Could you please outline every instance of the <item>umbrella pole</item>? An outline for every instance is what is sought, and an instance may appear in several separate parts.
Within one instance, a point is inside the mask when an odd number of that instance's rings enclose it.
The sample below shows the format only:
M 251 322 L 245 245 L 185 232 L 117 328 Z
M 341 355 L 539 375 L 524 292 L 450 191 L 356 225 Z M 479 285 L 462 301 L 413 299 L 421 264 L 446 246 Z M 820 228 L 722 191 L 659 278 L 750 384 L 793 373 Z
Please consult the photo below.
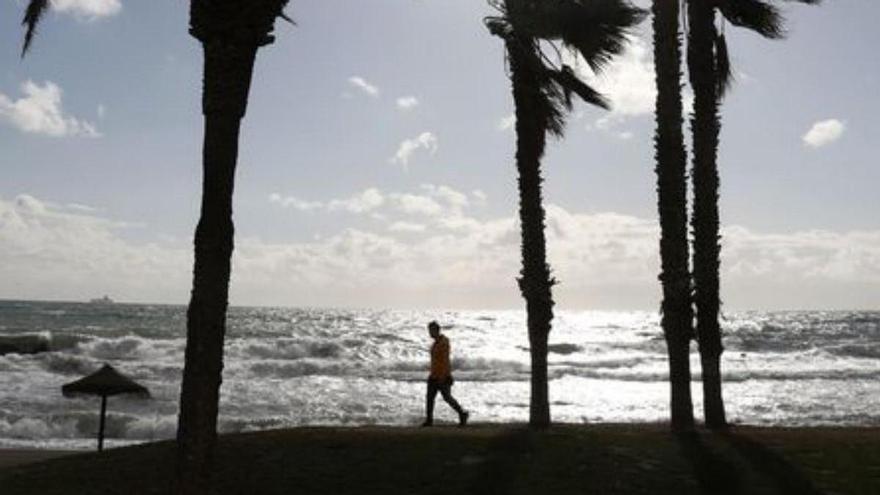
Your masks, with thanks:
M 102 395 L 101 409 L 100 414 L 100 419 L 98 437 L 98 450 L 99 452 L 103 450 L 103 446 L 105 423 L 106 407 L 107 399 L 107 395 Z

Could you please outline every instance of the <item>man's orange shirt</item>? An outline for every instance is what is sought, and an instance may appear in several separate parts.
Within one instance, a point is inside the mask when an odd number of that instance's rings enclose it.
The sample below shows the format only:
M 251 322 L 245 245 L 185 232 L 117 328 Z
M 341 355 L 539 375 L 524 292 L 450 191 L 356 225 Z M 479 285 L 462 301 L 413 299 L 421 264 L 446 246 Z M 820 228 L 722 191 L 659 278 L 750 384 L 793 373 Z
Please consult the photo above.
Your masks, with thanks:
M 450 354 L 450 346 L 449 341 L 445 336 L 441 335 L 436 339 L 431 348 L 431 363 L 430 378 L 439 379 L 447 378 L 451 375 Z

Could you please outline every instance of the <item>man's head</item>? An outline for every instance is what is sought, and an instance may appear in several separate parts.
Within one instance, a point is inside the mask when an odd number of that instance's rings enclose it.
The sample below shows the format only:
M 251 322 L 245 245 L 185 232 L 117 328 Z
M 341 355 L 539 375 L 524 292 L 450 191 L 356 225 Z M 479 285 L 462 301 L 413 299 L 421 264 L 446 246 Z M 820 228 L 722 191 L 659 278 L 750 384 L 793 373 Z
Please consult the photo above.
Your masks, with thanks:
M 428 325 L 428 330 L 431 337 L 435 339 L 440 335 L 440 328 L 439 324 L 435 321 L 431 321 Z

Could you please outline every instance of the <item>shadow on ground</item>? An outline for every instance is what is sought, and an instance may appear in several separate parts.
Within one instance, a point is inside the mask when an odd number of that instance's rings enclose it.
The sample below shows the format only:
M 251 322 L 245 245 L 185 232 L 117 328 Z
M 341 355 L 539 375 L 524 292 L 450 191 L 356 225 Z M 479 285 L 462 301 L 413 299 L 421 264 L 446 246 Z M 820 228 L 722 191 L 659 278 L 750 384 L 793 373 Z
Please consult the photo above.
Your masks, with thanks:
M 784 456 L 772 448 L 746 436 L 730 431 L 711 433 L 688 432 L 676 435 L 682 454 L 691 464 L 702 495 L 770 494 L 775 495 L 824 495 L 802 471 Z
M 451 426 L 426 429 L 382 427 L 344 428 L 301 428 L 221 436 L 216 474 L 217 494 L 394 495 L 537 494 L 570 495 L 814 495 L 821 494 L 880 495 L 880 429 L 773 429 L 745 428 L 722 434 L 706 433 L 673 436 L 666 425 L 559 425 L 538 433 L 520 425 L 478 425 L 464 429 Z M 0 469 L 0 491 L 3 495 L 104 494 L 167 494 L 173 468 L 174 442 L 163 442 L 72 456 Z

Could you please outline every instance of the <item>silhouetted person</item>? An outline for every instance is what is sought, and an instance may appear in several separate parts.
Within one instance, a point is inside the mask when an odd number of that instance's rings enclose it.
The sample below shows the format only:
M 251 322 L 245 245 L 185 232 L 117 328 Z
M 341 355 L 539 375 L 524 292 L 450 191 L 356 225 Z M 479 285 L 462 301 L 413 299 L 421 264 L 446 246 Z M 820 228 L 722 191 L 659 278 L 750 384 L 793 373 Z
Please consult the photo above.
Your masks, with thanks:
M 436 395 L 440 392 L 444 400 L 448 404 L 459 414 L 459 426 L 466 426 L 469 415 L 451 395 L 451 387 L 453 383 L 453 378 L 451 374 L 450 355 L 450 346 L 448 338 L 440 333 L 440 326 L 435 320 L 428 324 L 429 334 L 434 340 L 431 350 L 430 374 L 427 383 L 426 419 L 422 426 L 433 426 L 433 413 Z

